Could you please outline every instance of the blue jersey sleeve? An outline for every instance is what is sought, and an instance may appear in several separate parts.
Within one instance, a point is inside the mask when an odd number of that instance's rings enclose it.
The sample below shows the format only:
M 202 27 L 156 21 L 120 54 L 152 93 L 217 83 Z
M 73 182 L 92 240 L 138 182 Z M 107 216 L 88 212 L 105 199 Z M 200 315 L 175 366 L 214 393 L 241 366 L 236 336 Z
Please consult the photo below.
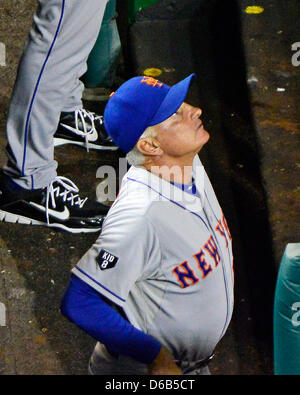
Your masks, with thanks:
M 88 333 L 92 337 L 106 345 L 108 349 L 114 353 L 128 356 L 140 362 L 147 364 L 151 364 L 161 349 L 161 344 L 155 339 L 134 327 L 106 302 L 102 296 L 90 286 L 73 274 L 72 273 L 70 283 L 62 300 L 61 307 L 61 312 L 72 322 Z

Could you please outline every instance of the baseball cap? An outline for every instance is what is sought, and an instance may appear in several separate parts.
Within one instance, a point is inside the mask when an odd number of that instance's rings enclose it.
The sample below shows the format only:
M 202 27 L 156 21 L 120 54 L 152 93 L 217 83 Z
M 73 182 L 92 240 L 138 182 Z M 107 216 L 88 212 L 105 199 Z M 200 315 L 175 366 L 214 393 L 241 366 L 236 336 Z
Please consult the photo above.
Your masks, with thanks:
M 161 123 L 175 113 L 184 101 L 188 91 L 191 82 L 195 74 L 192 74 L 183 80 L 172 86 L 166 84 L 151 77 L 143 76 L 135 77 L 130 79 L 120 86 L 111 96 L 105 108 L 104 115 L 104 125 L 107 132 L 117 146 L 122 150 L 127 153 L 133 148 L 147 127 Z

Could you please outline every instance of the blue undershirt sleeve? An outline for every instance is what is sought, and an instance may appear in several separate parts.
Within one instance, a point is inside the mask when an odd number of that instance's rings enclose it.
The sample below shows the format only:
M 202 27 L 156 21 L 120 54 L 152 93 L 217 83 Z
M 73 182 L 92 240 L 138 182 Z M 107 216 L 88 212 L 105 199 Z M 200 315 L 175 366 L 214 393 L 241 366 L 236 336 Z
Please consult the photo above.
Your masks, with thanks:
M 128 356 L 140 362 L 147 364 L 151 364 L 161 350 L 161 345 L 157 340 L 134 327 L 106 302 L 102 296 L 90 286 L 73 274 L 72 273 L 69 285 L 63 297 L 61 305 L 61 310 L 62 314 L 94 338 L 107 346 L 108 349 L 114 353 Z

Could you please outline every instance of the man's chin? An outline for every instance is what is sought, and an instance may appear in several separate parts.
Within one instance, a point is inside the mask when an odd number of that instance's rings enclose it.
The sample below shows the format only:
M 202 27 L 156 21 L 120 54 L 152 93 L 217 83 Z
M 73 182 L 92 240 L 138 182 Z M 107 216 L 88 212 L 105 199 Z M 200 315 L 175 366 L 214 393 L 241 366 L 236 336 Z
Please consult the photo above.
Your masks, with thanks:
M 210 138 L 210 134 L 205 130 L 203 130 L 203 133 L 201 137 L 201 140 L 198 145 L 197 152 L 198 154 L 200 151 L 207 142 L 208 142 Z

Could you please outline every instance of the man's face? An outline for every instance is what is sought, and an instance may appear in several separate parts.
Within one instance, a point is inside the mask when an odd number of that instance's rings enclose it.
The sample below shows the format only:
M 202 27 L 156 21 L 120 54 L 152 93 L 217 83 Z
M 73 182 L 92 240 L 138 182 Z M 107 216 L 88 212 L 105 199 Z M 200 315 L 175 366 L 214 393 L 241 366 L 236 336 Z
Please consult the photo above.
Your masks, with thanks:
M 192 106 L 186 103 L 183 103 L 176 113 L 166 120 L 155 126 L 157 133 L 157 138 L 164 153 L 173 157 L 180 157 L 192 153 L 197 153 L 209 139 L 209 133 L 205 130 L 200 117 L 202 113 L 201 109 Z

